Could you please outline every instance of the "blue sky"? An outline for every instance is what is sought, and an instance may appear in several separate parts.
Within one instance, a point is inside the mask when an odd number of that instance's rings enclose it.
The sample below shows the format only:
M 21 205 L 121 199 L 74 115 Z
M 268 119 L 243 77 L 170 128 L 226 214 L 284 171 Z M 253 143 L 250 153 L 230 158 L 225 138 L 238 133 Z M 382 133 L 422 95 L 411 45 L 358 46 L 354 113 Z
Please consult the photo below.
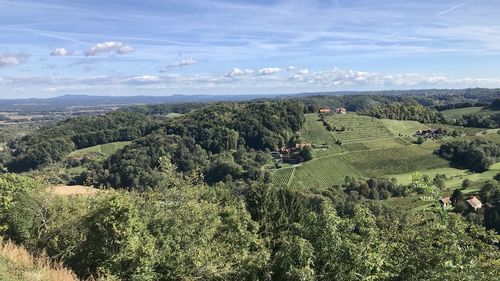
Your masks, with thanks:
M 432 0 L 307 0 L 230 1 L 214 0 L 38 0 L 0 0 L 0 98 L 57 96 L 69 94 L 117 95 L 228 94 L 256 94 L 351 90 L 367 90 L 433 88 L 500 87 L 500 2 L 493 0 Z

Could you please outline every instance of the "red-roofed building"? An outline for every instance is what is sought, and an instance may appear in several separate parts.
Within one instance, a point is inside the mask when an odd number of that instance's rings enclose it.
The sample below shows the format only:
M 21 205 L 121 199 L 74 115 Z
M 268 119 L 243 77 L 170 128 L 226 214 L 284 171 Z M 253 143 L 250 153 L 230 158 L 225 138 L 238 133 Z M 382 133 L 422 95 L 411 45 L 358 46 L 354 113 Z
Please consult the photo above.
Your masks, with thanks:
M 478 210 L 478 209 L 482 208 L 482 203 L 478 198 L 474 196 L 474 197 L 471 198 L 467 200 L 467 202 L 474 210 Z
M 445 198 L 441 198 L 439 201 L 441 205 L 445 207 L 447 206 L 451 206 L 452 204 L 451 199 L 450 201 L 450 197 L 443 197 Z

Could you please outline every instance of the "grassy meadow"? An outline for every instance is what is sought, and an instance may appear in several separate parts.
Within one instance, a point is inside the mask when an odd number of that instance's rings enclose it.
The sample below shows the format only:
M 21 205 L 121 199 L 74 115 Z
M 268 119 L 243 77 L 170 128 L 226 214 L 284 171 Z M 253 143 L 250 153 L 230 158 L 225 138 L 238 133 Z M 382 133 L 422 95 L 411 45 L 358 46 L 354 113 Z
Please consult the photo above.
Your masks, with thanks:
M 77 150 L 73 152 L 68 156 L 71 157 L 82 157 L 89 154 L 101 154 L 107 156 L 109 156 L 113 154 L 120 149 L 124 148 L 126 146 L 132 142 L 128 142 L 126 141 L 124 142 L 116 142 L 100 145 L 90 147 L 83 149 Z
M 487 111 L 486 110 L 486 108 L 480 107 L 467 107 L 465 108 L 461 108 L 446 110 L 442 111 L 443 116 L 449 118 L 461 118 L 463 115 L 475 113 L 484 112 L 483 110 Z

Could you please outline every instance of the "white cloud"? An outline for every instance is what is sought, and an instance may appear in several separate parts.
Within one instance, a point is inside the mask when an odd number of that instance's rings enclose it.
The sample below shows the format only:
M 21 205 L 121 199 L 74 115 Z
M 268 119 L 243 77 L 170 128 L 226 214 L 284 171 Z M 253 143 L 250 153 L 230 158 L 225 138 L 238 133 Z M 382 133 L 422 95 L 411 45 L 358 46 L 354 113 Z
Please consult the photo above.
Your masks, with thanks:
M 197 64 L 197 61 L 192 58 L 187 58 L 189 59 L 183 59 L 179 61 L 174 62 L 168 65 L 169 68 L 180 68 L 184 66 L 194 65 Z
M 5 54 L 0 54 L 0 67 L 3 67 L 16 66 L 22 63 L 26 62 L 26 61 L 29 56 L 29 55 L 21 53 L 14 54 L 10 53 L 3 53 Z
M 234 67 L 236 68 L 231 69 L 228 73 L 225 74 L 226 77 L 229 77 L 244 76 L 253 74 L 253 70 L 249 69 L 241 69 Z
M 142 76 L 136 76 L 126 79 L 127 82 L 144 83 L 155 83 L 160 82 L 160 77 L 152 75 L 144 75 Z
M 309 74 L 309 70 L 307 69 L 302 69 L 298 71 L 298 74 L 303 75 L 308 75 Z
M 270 75 L 278 73 L 283 71 L 283 69 L 279 68 L 273 68 L 269 67 L 267 68 L 263 68 L 258 70 L 258 74 L 261 75 Z
M 180 93 L 199 93 L 199 90 L 205 90 L 209 93 L 219 93 L 236 94 L 245 92 L 260 93 L 291 93 L 305 91 L 313 92 L 351 90 L 413 89 L 432 88 L 500 87 L 500 78 L 473 78 L 461 77 L 457 78 L 439 75 L 430 75 L 415 73 L 378 73 L 335 68 L 322 71 L 313 71 L 302 69 L 291 72 L 283 72 L 278 75 L 263 76 L 249 69 L 241 69 L 235 68 L 225 75 L 215 73 L 209 74 L 177 74 L 161 75 L 147 74 L 141 75 L 87 76 L 78 77 L 52 76 L 12 77 L 0 76 L 0 91 L 11 92 L 18 88 L 24 88 L 26 92 L 34 96 L 41 92 L 49 92 L 59 95 L 71 93 L 83 93 L 92 94 L 98 92 L 103 92 L 113 95 L 133 95 L 164 94 L 167 89 L 169 94 Z
M 119 42 L 109 41 L 107 42 L 99 43 L 90 48 L 89 50 L 85 52 L 86 57 L 87 56 L 95 56 L 102 53 L 109 53 L 114 52 L 120 55 L 127 54 L 135 51 L 136 50 L 132 47 L 124 44 L 125 43 Z
M 53 56 L 67 56 L 73 54 L 73 52 L 65 48 L 57 48 L 53 50 L 50 55 Z
M 311 73 L 304 71 L 302 73 L 298 73 L 292 76 L 292 79 L 299 81 L 306 81 L 311 84 L 333 87 L 337 86 L 411 86 L 424 85 L 429 86 L 441 83 L 446 83 L 451 84 L 460 83 L 461 81 L 450 79 L 444 76 L 439 76 L 427 75 L 416 73 L 408 73 L 386 74 L 340 69 L 336 68 L 332 70 L 322 71 Z

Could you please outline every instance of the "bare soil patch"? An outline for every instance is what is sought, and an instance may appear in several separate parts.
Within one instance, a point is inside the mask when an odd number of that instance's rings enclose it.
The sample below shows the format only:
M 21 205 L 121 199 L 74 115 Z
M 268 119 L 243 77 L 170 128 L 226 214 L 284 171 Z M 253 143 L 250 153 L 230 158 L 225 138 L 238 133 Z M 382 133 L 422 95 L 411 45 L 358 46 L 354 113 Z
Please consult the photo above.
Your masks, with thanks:
M 95 194 L 101 190 L 91 187 L 84 186 L 78 185 L 71 186 L 65 185 L 60 185 L 52 187 L 53 192 L 60 195 L 88 195 Z

